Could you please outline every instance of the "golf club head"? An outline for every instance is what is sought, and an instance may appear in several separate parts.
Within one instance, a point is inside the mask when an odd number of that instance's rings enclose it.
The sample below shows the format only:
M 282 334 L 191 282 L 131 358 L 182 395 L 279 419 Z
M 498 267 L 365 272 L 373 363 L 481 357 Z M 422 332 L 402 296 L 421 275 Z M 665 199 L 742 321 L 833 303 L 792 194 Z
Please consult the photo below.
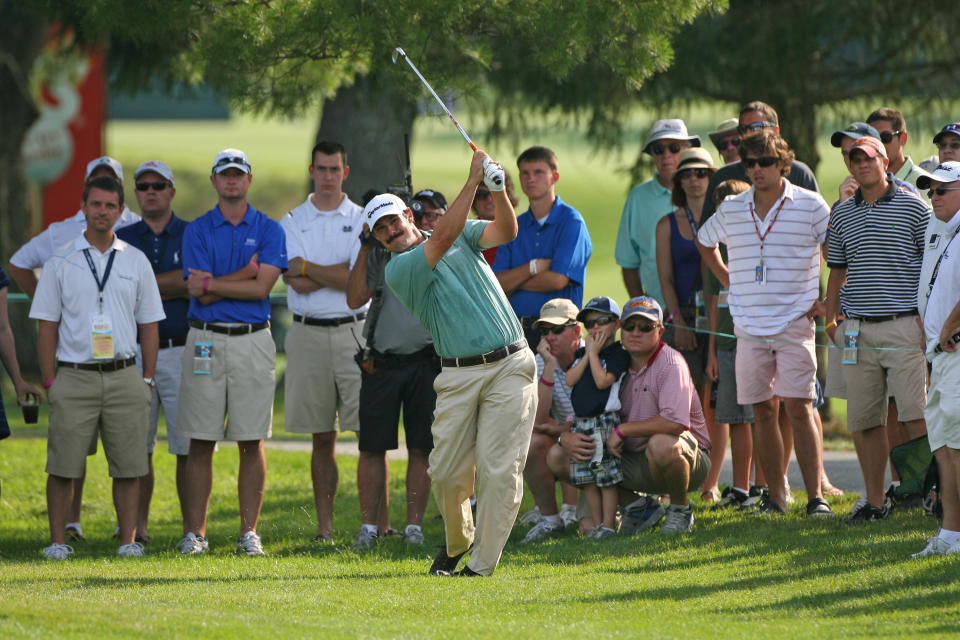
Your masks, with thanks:
M 395 64 L 399 57 L 406 57 L 406 55 L 402 48 L 396 47 L 392 53 L 392 62 Z

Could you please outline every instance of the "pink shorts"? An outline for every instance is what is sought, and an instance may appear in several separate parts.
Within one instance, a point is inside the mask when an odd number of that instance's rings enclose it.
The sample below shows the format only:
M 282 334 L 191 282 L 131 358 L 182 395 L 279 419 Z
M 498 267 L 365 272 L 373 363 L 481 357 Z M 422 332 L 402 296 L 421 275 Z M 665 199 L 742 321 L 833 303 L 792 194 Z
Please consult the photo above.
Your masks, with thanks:
M 767 401 L 773 397 L 816 399 L 815 381 L 816 369 L 815 338 L 815 324 L 804 315 L 790 324 L 784 331 L 776 335 L 760 337 L 753 336 L 736 327 L 735 332 L 738 338 L 736 357 L 736 374 L 738 403 L 744 405 Z

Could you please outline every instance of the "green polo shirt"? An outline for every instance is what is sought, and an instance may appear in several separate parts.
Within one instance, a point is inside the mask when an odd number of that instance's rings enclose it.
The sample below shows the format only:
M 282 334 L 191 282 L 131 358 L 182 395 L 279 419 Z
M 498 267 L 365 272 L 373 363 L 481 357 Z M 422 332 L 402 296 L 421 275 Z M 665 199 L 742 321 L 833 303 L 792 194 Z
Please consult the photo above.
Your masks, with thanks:
M 615 261 L 621 267 L 638 269 L 645 293 L 658 301 L 661 306 L 665 306 L 661 290 L 656 259 L 656 225 L 661 218 L 674 210 L 671 200 L 671 191 L 661 185 L 656 174 L 650 180 L 634 186 L 629 192 L 621 217 L 615 248 Z
M 522 339 L 523 332 L 519 322 L 494 274 L 483 257 L 478 242 L 488 222 L 468 219 L 464 230 L 440 261 L 431 270 L 424 253 L 425 242 L 401 254 L 395 254 L 385 268 L 386 282 L 398 297 L 424 325 L 433 337 L 436 350 L 441 357 L 465 357 L 486 353 Z M 380 318 L 380 323 L 389 323 L 389 318 Z

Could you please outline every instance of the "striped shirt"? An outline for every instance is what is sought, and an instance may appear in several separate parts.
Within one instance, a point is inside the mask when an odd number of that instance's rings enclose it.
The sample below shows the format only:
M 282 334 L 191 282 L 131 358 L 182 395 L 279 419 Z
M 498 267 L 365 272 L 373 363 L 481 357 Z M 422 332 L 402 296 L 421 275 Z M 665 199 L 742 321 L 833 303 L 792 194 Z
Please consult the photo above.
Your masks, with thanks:
M 793 185 L 784 177 L 784 191 L 762 220 L 753 212 L 754 188 L 722 202 L 714 215 L 705 222 L 698 232 L 698 242 L 711 249 L 722 242 L 727 245 L 730 276 L 729 306 L 735 325 L 748 334 L 759 336 L 776 335 L 809 310 L 819 294 L 820 248 L 826 237 L 830 209 L 818 193 Z M 765 270 L 764 282 L 757 282 L 757 269 L 762 265 Z M 764 236 L 762 247 L 760 236 Z
M 855 195 L 837 206 L 830 216 L 830 241 L 827 254 L 828 267 L 847 269 L 846 282 L 840 292 L 841 311 L 848 317 L 886 316 L 918 309 L 917 292 L 924 249 L 924 237 L 931 213 L 929 206 L 919 198 L 891 184 L 886 193 L 873 204 L 866 203 L 858 189 Z

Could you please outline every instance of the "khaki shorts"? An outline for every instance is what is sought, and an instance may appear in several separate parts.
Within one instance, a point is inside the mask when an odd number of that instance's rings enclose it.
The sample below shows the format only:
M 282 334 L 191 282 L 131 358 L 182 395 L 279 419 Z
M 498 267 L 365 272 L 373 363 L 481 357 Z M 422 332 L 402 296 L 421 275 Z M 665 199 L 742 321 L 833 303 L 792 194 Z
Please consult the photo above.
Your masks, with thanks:
M 65 478 L 78 478 L 84 476 L 85 460 L 91 441 L 95 442 L 98 430 L 108 463 L 109 475 L 114 478 L 136 478 L 148 473 L 147 452 L 148 416 L 152 393 L 136 367 L 131 366 L 114 372 L 81 371 L 65 367 L 58 367 L 55 380 L 48 393 L 50 408 L 46 473 Z
M 932 362 L 933 367 L 927 405 L 924 413 L 931 452 L 945 446 L 954 449 L 960 449 L 960 353 L 939 353 Z
M 287 367 L 285 377 L 285 430 L 294 433 L 326 433 L 337 430 L 338 416 L 340 430 L 358 431 L 359 427 L 358 407 L 361 383 L 360 369 L 354 359 L 358 340 L 363 344 L 363 320 L 332 327 L 313 326 L 295 322 L 290 327 L 285 338 L 285 351 L 287 355 Z
M 926 402 L 926 360 L 920 348 L 922 341 L 922 332 L 915 315 L 882 322 L 861 322 L 858 343 L 859 350 L 857 364 L 843 364 L 847 389 L 847 427 L 851 433 L 887 424 L 889 396 L 895 396 L 900 423 L 922 419 Z M 840 323 L 835 336 L 842 336 L 844 323 Z
M 770 400 L 773 396 L 816 400 L 816 378 L 815 323 L 802 315 L 779 334 L 759 338 L 746 333 L 736 326 L 735 331 L 737 337 L 736 375 L 739 405 L 753 404 Z
M 276 347 L 269 329 L 264 329 L 253 333 L 233 336 L 190 328 L 182 359 L 182 371 L 177 428 L 182 437 L 207 441 L 227 440 L 234 441 L 254 441 L 270 438 L 275 390 L 275 363 Z M 197 341 L 212 342 L 212 374 L 208 375 L 194 373 L 194 346 Z

